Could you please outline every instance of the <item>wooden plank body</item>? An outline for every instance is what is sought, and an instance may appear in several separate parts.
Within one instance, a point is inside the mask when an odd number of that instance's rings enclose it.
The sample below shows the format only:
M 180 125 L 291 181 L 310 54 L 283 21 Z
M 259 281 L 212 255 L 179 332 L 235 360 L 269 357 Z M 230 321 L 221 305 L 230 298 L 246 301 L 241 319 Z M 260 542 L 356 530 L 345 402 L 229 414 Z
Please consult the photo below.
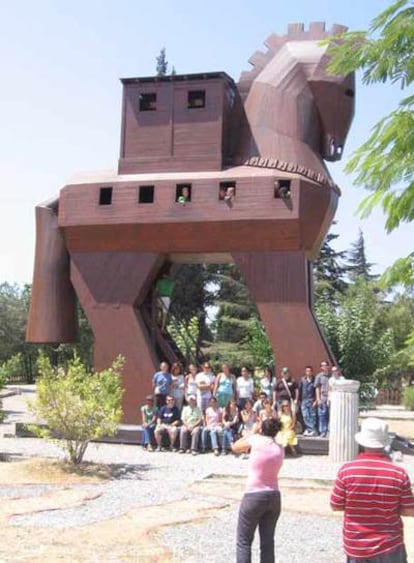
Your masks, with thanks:
M 138 408 L 151 388 L 151 375 L 158 365 L 157 349 L 168 350 L 159 329 L 150 330 L 146 304 L 163 265 L 175 262 L 237 262 L 266 328 L 279 366 L 287 364 L 298 377 L 306 364 L 318 365 L 321 359 L 332 357 L 313 314 L 311 262 L 316 256 L 334 216 L 340 193 L 323 162 L 340 159 L 354 109 L 354 77 L 331 76 L 327 71 L 326 47 L 319 42 L 329 35 L 323 24 L 314 22 L 307 32 L 299 23 L 289 27 L 286 37 L 272 35 L 266 40 L 267 52 L 256 51 L 251 58 L 252 71 L 242 73 L 238 85 L 224 72 L 123 79 L 123 94 L 120 155 L 117 172 L 101 172 L 76 177 L 61 190 L 58 202 L 41 206 L 37 209 L 37 244 L 32 302 L 26 339 L 36 342 L 70 341 L 74 335 L 74 288 L 93 329 L 95 340 L 95 368 L 107 367 L 119 353 L 126 358 L 124 373 L 124 422 L 138 423 Z M 236 191 L 230 200 L 224 201 L 219 194 L 224 182 Z M 178 203 L 183 184 L 190 189 L 190 201 Z M 288 189 L 282 198 L 279 189 L 282 185 Z M 338 25 L 330 33 L 344 31 Z

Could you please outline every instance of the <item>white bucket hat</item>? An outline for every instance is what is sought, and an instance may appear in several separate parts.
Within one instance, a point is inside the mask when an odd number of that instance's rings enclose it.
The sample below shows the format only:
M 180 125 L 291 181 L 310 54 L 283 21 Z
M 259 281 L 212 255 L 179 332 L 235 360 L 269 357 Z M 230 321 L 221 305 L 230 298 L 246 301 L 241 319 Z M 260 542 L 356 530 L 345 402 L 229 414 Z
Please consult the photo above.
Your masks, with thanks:
M 362 422 L 361 431 L 355 434 L 355 439 L 357 443 L 366 448 L 379 449 L 384 448 L 389 445 L 391 440 L 388 431 L 388 424 L 381 420 L 376 418 L 368 418 Z

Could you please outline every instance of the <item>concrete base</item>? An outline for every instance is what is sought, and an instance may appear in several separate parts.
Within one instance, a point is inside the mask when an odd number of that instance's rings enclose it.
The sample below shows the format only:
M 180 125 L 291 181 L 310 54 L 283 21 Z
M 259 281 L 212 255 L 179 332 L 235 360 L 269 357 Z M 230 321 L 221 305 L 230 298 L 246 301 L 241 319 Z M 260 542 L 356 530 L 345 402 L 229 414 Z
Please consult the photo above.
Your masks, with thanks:
M 96 442 L 138 445 L 142 444 L 142 430 L 140 425 L 128 425 L 120 425 L 117 433 L 113 436 L 109 437 L 104 437 Z M 314 437 L 305 437 L 298 435 L 298 449 L 301 454 L 310 455 L 327 455 L 329 448 L 329 442 L 328 438 Z M 21 423 L 15 423 L 14 435 L 20 437 L 35 437 L 35 435 L 29 430 L 25 424 Z

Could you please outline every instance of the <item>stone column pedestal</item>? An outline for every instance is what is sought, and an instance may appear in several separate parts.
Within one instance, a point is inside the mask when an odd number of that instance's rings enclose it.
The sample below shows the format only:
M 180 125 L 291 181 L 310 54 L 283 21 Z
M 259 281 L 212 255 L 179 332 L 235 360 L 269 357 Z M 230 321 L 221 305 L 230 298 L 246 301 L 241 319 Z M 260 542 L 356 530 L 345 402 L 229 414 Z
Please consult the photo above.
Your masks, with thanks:
M 330 410 L 329 455 L 330 460 L 334 462 L 342 462 L 349 461 L 355 458 L 358 452 L 358 445 L 353 437 L 358 430 L 359 398 L 358 391 L 360 386 L 360 382 L 355 380 L 340 380 L 332 382 L 332 391 L 330 397 L 331 401 Z

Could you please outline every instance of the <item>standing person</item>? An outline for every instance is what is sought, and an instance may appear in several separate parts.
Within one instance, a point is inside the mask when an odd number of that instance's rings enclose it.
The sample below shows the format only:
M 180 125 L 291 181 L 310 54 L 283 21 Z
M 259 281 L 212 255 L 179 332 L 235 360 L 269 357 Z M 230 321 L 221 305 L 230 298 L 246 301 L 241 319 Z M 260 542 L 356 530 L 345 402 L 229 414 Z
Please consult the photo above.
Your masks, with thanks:
M 267 398 L 273 400 L 274 388 L 273 374 L 272 370 L 269 366 L 265 368 L 265 370 L 264 374 L 260 381 L 260 392 L 262 392 L 266 393 Z
M 152 444 L 154 440 L 154 431 L 156 423 L 157 408 L 154 405 L 154 399 L 152 395 L 148 395 L 146 398 L 146 404 L 141 407 L 141 412 L 143 435 L 143 447 L 149 451 L 153 451 Z
M 170 391 L 171 379 L 171 375 L 169 371 L 169 364 L 163 360 L 160 365 L 160 371 L 154 373 L 152 381 L 153 387 L 153 391 L 157 408 L 159 408 L 166 404 L 166 398 Z
M 289 400 L 288 401 L 292 402 L 292 410 L 296 411 L 298 405 L 299 395 L 299 391 L 298 386 L 294 380 L 292 379 L 290 371 L 288 367 L 283 367 L 281 371 L 281 375 L 280 379 L 276 382 L 275 389 L 275 400 L 279 410 L 283 401 Z
M 236 391 L 239 410 L 243 410 L 247 400 L 253 400 L 254 392 L 254 381 L 248 369 L 244 365 L 241 369 L 241 376 L 237 378 L 236 385 Z
M 274 548 L 274 534 L 276 525 L 281 509 L 281 501 L 278 483 L 278 475 L 283 462 L 284 452 L 274 439 L 280 427 L 279 421 L 275 419 L 268 419 L 263 421 L 260 432 L 240 439 L 232 445 L 232 451 L 236 454 L 247 453 L 250 449 L 250 460 L 246 487 L 239 511 L 237 530 L 237 563 L 251 563 L 251 548 L 256 528 L 259 527 L 260 541 L 260 559 L 262 563 L 274 563 L 275 559 Z
M 303 435 L 306 436 L 313 436 L 317 435 L 316 426 L 316 391 L 313 373 L 313 369 L 310 365 L 305 367 L 305 375 L 302 377 L 299 388 L 299 394 L 301 406 L 301 410 L 305 428 Z
M 197 372 L 197 368 L 194 364 L 190 364 L 188 368 L 188 372 L 185 378 L 185 398 L 188 404 L 189 402 L 189 397 L 192 395 L 197 395 L 197 383 L 196 378 Z
M 342 374 L 341 369 L 337 366 L 333 365 L 331 369 L 331 377 L 329 378 L 328 387 L 329 385 L 328 392 L 328 405 L 330 409 L 331 400 L 331 396 L 333 384 L 334 381 L 338 381 L 345 380 L 345 378 Z
M 213 373 L 209 362 L 204 362 L 203 366 L 203 370 L 196 375 L 197 389 L 197 404 L 203 413 L 204 414 L 206 410 L 209 405 L 210 400 L 212 396 L 212 391 L 214 387 L 215 377 Z
M 408 563 L 403 538 L 403 523 L 400 516 L 414 516 L 414 500 L 409 477 L 404 469 L 392 463 L 383 450 L 390 442 L 388 426 L 385 422 L 375 418 L 367 418 L 362 424 L 361 431 L 355 435 L 355 439 L 364 451 L 353 461 L 344 464 L 337 475 L 330 501 L 331 507 L 334 511 L 344 511 L 343 544 L 348 563 L 368 562 L 377 563 Z
M 185 386 L 185 378 L 182 372 L 182 365 L 178 362 L 174 362 L 171 367 L 171 377 L 170 394 L 175 398 L 175 403 L 180 412 L 181 412 L 184 400 Z
M 223 370 L 217 375 L 214 386 L 213 394 L 217 399 L 219 407 L 223 408 L 227 405 L 229 401 L 233 399 L 235 395 L 235 391 L 236 381 L 235 376 L 231 373 L 229 365 L 227 363 L 223 363 L 221 369 Z
M 326 437 L 329 430 L 329 406 L 328 402 L 329 394 L 329 365 L 326 361 L 322 361 L 320 366 L 321 370 L 316 377 L 315 380 L 316 397 L 318 418 L 318 429 L 321 437 Z
M 179 453 L 190 452 L 194 455 L 198 455 L 198 446 L 199 436 L 203 420 L 203 415 L 196 403 L 196 396 L 191 394 L 188 398 L 189 404 L 184 407 L 182 411 L 182 425 L 180 431 L 180 448 Z M 188 448 L 188 434 L 191 438 L 191 449 Z

